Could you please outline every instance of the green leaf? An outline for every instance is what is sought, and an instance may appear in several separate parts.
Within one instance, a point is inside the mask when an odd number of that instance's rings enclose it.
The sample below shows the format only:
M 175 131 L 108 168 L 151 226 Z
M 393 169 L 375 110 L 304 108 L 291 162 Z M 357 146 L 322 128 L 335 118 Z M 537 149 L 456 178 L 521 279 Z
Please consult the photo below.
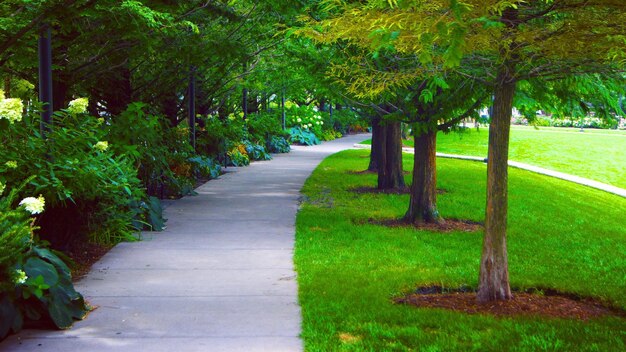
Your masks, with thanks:
M 45 283 L 48 287 L 52 286 L 57 285 L 59 280 L 59 276 L 57 271 L 55 267 L 51 264 L 37 257 L 30 257 L 27 261 L 24 266 L 24 270 L 29 278 L 27 281 L 28 284 L 32 283 L 37 285 L 41 288 Z

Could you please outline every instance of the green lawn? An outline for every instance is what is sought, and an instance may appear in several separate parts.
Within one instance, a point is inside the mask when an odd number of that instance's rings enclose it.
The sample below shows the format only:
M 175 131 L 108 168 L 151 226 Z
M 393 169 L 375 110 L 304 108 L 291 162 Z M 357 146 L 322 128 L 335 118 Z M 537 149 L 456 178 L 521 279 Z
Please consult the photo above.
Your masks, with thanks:
M 587 129 L 581 133 L 579 129 L 569 128 L 550 128 L 544 127 L 537 129 L 530 127 L 513 126 L 511 133 L 509 159 L 587 178 L 606 183 L 626 189 L 626 131 L 601 130 Z M 488 135 L 488 127 L 483 127 L 478 131 L 471 129 L 464 133 L 438 134 L 437 151 L 445 153 L 487 157 Z M 412 140 L 407 140 L 404 144 L 412 146 Z
M 298 275 L 300 301 L 303 314 L 303 337 L 307 351 L 504 351 L 626 351 L 626 318 L 607 317 L 586 322 L 572 320 L 531 317 L 499 318 L 483 315 L 471 315 L 436 309 L 422 309 L 392 304 L 392 298 L 420 286 L 434 284 L 452 288 L 467 284 L 476 288 L 482 233 L 434 233 L 403 228 L 389 228 L 367 224 L 368 219 L 401 217 L 408 205 L 408 195 L 372 195 L 347 192 L 350 187 L 375 185 L 375 175 L 350 175 L 349 170 L 364 170 L 367 165 L 367 150 L 351 150 L 331 156 L 320 165 L 306 183 L 303 191 L 307 199 L 298 214 L 295 258 Z M 624 309 L 626 304 L 626 199 L 574 184 L 512 168 L 510 172 L 509 249 L 511 285 L 520 288 L 551 288 L 598 298 Z M 438 196 L 440 211 L 444 217 L 482 221 L 485 201 L 485 164 L 447 159 L 438 159 L 438 185 L 449 192 Z M 411 157 L 405 156 L 405 169 L 411 168 Z

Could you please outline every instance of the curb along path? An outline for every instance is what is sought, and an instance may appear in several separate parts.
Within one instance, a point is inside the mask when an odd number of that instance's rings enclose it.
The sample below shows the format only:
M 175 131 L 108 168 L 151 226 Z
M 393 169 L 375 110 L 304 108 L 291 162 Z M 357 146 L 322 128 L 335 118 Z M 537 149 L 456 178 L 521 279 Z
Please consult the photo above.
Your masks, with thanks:
M 509 160 L 508 163 L 509 166 L 549 176 L 576 183 L 582 185 L 605 191 L 619 196 L 626 197 L 626 190 L 615 186 L 577 176 L 559 172 L 515 161 Z M 451 154 L 437 153 L 437 157 L 486 162 L 486 158 L 482 157 Z M 361 149 L 370 149 L 371 145 L 357 143 L 353 147 Z M 414 152 L 413 148 L 402 148 L 403 152 L 410 153 Z
M 294 147 L 291 153 L 275 155 L 272 161 L 256 162 L 245 168 L 228 168 L 226 174 L 199 187 L 197 196 L 186 197 L 174 202 L 166 209 L 167 229 L 159 233 L 145 233 L 142 242 L 120 244 L 107 253 L 76 286 L 96 309 L 85 319 L 66 331 L 25 330 L 8 338 L 0 344 L 0 351 L 71 351 L 107 352 L 112 351 L 199 351 L 299 351 L 304 348 L 299 337 L 301 320 L 293 258 L 295 220 L 301 188 L 315 167 L 328 155 L 351 147 L 368 135 L 353 135 L 312 147 Z

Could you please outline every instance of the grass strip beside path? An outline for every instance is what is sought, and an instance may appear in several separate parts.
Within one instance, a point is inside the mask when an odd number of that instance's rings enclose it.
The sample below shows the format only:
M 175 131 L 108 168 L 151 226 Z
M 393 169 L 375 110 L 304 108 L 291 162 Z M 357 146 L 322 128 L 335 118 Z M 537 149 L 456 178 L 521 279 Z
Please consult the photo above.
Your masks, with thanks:
M 412 291 L 418 286 L 436 285 L 454 288 L 462 285 L 477 286 L 482 233 L 435 233 L 404 228 L 389 228 L 369 224 L 368 219 L 394 218 L 403 215 L 408 205 L 408 195 L 356 194 L 347 189 L 375 185 L 375 175 L 348 173 L 366 169 L 369 151 L 353 150 L 331 156 L 318 167 L 304 186 L 305 200 L 297 217 L 296 261 L 303 318 L 303 335 L 307 351 L 441 351 L 494 350 L 531 351 L 544 350 L 626 350 L 626 322 L 625 318 L 607 317 L 586 322 L 571 320 L 533 317 L 499 318 L 392 304 L 392 298 Z M 626 199 L 566 182 L 512 168 L 510 172 L 509 251 L 511 283 L 516 288 L 550 288 L 600 299 L 626 309 L 626 217 Z M 444 217 L 482 221 L 485 201 L 485 164 L 438 158 L 438 187 L 448 192 L 438 195 L 439 209 Z M 404 160 L 407 171 L 413 165 L 408 155 Z

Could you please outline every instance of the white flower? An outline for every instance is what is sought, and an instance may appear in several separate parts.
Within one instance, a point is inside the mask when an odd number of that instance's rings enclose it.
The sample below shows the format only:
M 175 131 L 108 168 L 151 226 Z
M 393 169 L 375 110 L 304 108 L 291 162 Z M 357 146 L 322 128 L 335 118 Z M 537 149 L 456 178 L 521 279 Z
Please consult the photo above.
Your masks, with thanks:
M 323 125 L 325 123 L 322 121 L 320 121 L 320 125 Z
M 25 283 L 28 278 L 28 277 L 24 271 L 22 270 L 16 270 L 13 278 L 14 283 L 20 285 Z
M 92 147 L 95 149 L 102 152 L 106 151 L 108 149 L 108 145 L 109 146 L 107 141 L 99 141 Z
M 88 98 L 77 98 L 77 99 L 70 101 L 68 107 L 67 111 L 73 114 L 79 114 L 84 113 L 88 110 L 87 109 L 89 102 L 88 103 Z
M 297 118 L 296 120 L 299 124 L 302 120 L 301 118 Z
M 21 121 L 22 117 L 23 108 L 23 104 L 21 100 L 17 98 L 13 98 L 9 99 L 0 99 L 0 119 L 7 119 L 11 124 L 17 121 Z
M 24 206 L 25 209 L 32 214 L 39 214 L 43 212 L 45 204 L 45 200 L 41 195 L 37 198 L 31 197 L 24 198 L 19 204 L 20 206 Z
M 313 126 L 310 122 L 308 125 L 308 127 L 312 127 Z

